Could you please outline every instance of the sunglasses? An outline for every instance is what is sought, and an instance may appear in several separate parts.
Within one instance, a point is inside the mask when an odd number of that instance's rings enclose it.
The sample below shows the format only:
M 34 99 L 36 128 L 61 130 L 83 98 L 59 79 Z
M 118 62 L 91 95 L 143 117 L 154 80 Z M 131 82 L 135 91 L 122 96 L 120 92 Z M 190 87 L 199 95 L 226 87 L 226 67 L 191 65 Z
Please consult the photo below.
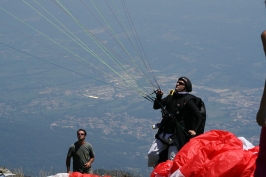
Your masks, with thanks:
M 84 133 L 79 133 L 76 135 L 84 135 Z
M 182 82 L 177 82 L 178 85 L 186 85 Z

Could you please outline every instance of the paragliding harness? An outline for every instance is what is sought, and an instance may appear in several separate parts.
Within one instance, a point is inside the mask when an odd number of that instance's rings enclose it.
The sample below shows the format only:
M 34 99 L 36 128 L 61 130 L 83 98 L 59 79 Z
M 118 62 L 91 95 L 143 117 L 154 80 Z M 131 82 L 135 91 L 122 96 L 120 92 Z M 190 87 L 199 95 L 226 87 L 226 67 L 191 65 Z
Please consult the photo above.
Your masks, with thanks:
M 194 102 L 198 107 L 203 118 L 203 119 L 197 131 L 197 135 L 204 133 L 204 129 L 206 120 L 206 108 L 204 103 L 201 98 L 195 96 L 191 94 L 187 94 L 182 98 L 181 103 L 180 110 L 182 110 L 187 103 L 191 100 L 195 101 Z M 159 128 L 158 132 L 155 137 L 161 141 L 162 143 L 167 144 L 166 142 L 162 140 L 159 136 L 159 133 L 167 131 L 167 127 L 170 127 L 166 124 L 168 123 L 169 124 L 169 122 L 168 122 L 164 120 L 174 119 L 167 111 L 164 107 L 161 106 L 162 120 L 160 124 L 160 128 Z M 178 127 L 185 133 L 187 137 L 191 138 L 191 136 L 183 125 L 181 125 L 178 121 L 174 121 L 176 125 L 176 127 Z M 171 90 L 168 96 L 168 102 L 171 100 L 174 93 L 174 90 Z M 196 118 L 195 115 L 188 115 L 185 117 L 189 117 L 190 120 L 195 122 Z M 170 123 L 171 124 L 173 124 L 173 122 L 170 122 Z M 172 133 L 174 133 L 173 131 L 172 129 Z M 174 126 L 172 125 L 170 125 L 170 126 Z
M 204 133 L 204 129 L 206 120 L 206 110 L 205 105 L 201 98 L 195 96 L 191 94 L 187 94 L 182 98 L 181 103 L 180 110 L 178 111 L 181 111 L 187 103 L 191 100 L 195 101 L 194 102 L 198 107 L 203 118 L 203 119 L 200 126 L 197 131 L 197 135 Z M 158 131 L 154 138 L 156 138 L 166 145 L 169 146 L 177 145 L 178 146 L 178 150 L 183 147 L 181 146 L 175 143 L 175 142 L 171 144 L 168 143 L 164 140 L 160 138 L 159 134 L 165 131 L 166 130 L 168 125 L 162 125 L 165 123 L 164 121 L 170 118 L 171 119 L 171 116 L 163 106 L 161 104 L 161 110 L 163 119 L 162 120 Z M 187 129 L 176 120 L 177 121 L 171 122 L 169 123 L 174 125 L 172 125 L 172 126 L 179 127 L 181 131 L 183 131 L 186 136 L 188 141 L 192 136 L 189 134 Z M 169 158 L 167 156 L 168 152 L 168 148 L 164 149 L 159 155 L 159 159 L 158 162 L 160 163 L 165 161 Z M 189 121 L 190 120 L 195 122 L 196 118 L 195 115 L 189 114 L 189 112 L 187 116 L 186 114 L 186 117 L 190 117 Z M 168 102 L 171 100 L 174 93 L 174 90 L 171 90 L 168 96 Z M 172 117 L 173 120 L 175 118 L 173 117 Z M 175 132 L 172 133 L 175 134 Z

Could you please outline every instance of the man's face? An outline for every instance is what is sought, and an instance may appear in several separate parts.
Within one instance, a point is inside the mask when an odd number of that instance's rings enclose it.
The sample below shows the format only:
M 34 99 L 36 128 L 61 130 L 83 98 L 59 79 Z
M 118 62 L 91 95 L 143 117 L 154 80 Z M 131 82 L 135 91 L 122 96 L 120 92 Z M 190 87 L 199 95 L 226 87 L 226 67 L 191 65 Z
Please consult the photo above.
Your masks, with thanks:
M 185 84 L 183 80 L 178 80 L 176 84 L 176 86 L 175 90 L 178 92 L 184 91 L 185 89 Z
M 81 131 L 78 131 L 77 136 L 79 140 L 81 140 L 85 139 L 85 132 Z

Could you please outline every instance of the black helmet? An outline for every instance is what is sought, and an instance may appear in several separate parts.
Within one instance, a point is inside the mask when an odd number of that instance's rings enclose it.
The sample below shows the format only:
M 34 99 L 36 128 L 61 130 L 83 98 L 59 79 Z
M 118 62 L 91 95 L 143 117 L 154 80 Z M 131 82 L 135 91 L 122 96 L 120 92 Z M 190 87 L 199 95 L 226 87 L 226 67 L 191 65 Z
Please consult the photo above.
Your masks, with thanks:
M 181 77 L 177 80 L 181 80 L 184 81 L 186 90 L 189 92 L 193 91 L 192 90 L 192 84 L 190 80 L 186 77 Z

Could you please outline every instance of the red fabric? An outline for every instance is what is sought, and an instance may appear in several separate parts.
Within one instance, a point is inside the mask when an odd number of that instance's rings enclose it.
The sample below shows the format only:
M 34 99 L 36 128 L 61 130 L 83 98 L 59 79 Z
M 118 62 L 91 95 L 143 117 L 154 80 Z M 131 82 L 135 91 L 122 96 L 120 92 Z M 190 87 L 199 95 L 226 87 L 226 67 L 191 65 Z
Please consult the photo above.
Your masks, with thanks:
M 168 168 L 162 176 L 167 176 L 179 169 L 184 176 L 187 177 L 193 176 L 194 177 L 212 177 L 216 176 L 223 177 L 233 177 L 237 176 L 244 177 L 252 177 L 255 169 L 255 163 L 257 156 L 259 147 L 255 147 L 249 150 L 243 150 L 243 144 L 236 136 L 229 132 L 217 130 L 213 130 L 191 139 L 177 154 L 173 162 L 172 168 L 170 170 L 170 173 L 166 173 L 168 171 Z M 164 163 L 160 164 L 153 170 L 153 174 L 163 171 L 162 167 L 164 167 Z
M 242 174 L 239 176 L 243 177 L 247 177 L 254 176 L 254 172 L 256 167 L 255 162 L 257 158 L 259 149 L 259 147 L 257 146 L 247 151 L 243 151 L 246 153 L 244 153 L 245 155 L 243 159 L 243 163 L 241 164 L 240 162 L 238 165 L 235 169 L 235 170 L 237 169 L 240 171 L 236 174 Z
M 173 162 L 172 160 L 167 160 L 166 162 L 158 164 L 157 166 L 150 175 L 150 177 L 156 177 L 156 175 L 165 176 L 167 176 L 168 173 L 169 175 Z
M 69 177 L 112 177 L 107 175 L 101 176 L 93 174 L 83 174 L 79 172 L 73 172 L 71 173 L 70 173 Z
M 256 165 L 257 167 L 255 171 L 255 175 L 253 176 L 258 177 L 265 177 L 266 173 L 266 127 L 262 127 L 261 131 L 260 140 L 259 148 L 260 148 L 257 160 L 256 161 Z
M 77 172 L 73 172 L 69 174 L 69 177 L 82 177 L 82 173 Z

